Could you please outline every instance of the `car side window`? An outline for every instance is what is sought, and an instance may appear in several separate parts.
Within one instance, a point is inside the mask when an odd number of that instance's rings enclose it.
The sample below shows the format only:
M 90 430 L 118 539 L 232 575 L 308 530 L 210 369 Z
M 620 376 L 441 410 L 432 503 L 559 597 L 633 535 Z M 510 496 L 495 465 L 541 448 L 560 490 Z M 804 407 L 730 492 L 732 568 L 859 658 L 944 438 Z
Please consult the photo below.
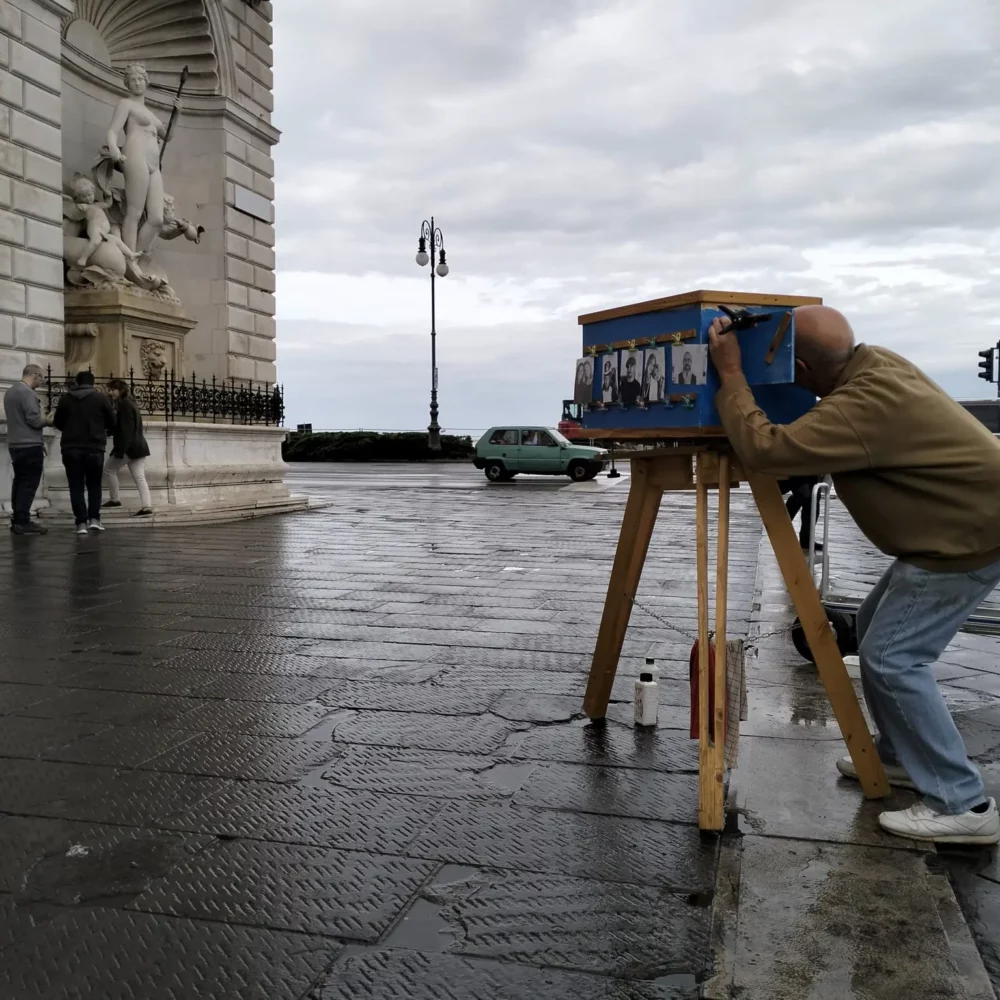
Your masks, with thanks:
M 556 443 L 550 435 L 543 431 L 538 433 L 538 437 L 537 444 L 542 447 L 557 447 Z
M 496 430 L 490 439 L 490 444 L 499 445 L 517 445 L 517 432 L 514 430 Z
M 526 430 L 521 432 L 521 444 L 525 446 L 537 446 L 539 443 L 539 432 L 532 430 Z

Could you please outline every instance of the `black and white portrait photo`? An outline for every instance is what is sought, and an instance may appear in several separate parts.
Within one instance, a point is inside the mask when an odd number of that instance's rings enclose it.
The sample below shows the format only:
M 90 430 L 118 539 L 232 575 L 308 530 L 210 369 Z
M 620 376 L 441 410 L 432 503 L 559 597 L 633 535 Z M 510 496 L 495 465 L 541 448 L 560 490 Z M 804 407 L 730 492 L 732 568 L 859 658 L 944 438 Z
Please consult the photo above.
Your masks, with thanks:
M 573 399 L 575 403 L 583 405 L 589 404 L 593 398 L 594 368 L 594 357 L 585 357 L 577 360 L 576 368 Z
M 659 347 L 645 350 L 645 366 L 642 389 L 642 397 L 647 403 L 664 401 L 665 395 L 666 369 L 665 358 L 665 348 Z
M 705 385 L 707 378 L 707 345 L 690 344 L 672 347 L 672 368 L 673 382 L 682 385 Z
M 625 351 L 621 352 L 619 391 L 622 403 L 627 406 L 632 406 L 638 403 L 641 395 L 644 351 L 638 351 Z
M 605 355 L 597 363 L 602 367 L 601 401 L 606 404 L 617 403 L 619 398 L 618 393 L 618 375 L 615 355 Z

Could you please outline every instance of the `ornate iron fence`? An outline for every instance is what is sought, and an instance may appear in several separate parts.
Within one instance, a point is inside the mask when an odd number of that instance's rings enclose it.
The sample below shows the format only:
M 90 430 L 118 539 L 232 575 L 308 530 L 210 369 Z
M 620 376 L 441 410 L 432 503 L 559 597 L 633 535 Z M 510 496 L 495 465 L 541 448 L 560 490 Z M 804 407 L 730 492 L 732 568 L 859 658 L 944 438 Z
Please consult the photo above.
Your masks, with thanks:
M 143 414 L 160 417 L 168 421 L 180 421 L 283 426 L 285 412 L 283 387 L 275 383 L 230 379 L 198 379 L 196 375 L 178 377 L 173 371 L 166 371 L 159 379 L 137 378 L 131 369 L 127 376 L 95 376 L 95 388 L 106 392 L 108 383 L 118 377 L 129 385 L 131 394 Z M 74 376 L 54 377 L 49 366 L 45 387 L 48 408 L 54 408 L 62 394 L 76 385 Z

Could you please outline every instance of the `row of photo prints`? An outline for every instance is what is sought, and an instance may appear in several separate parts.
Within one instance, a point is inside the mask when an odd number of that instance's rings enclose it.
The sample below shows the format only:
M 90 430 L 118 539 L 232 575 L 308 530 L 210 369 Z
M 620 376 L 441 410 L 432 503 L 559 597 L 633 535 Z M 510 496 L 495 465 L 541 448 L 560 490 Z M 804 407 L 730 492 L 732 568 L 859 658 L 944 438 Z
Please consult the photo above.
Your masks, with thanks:
M 706 384 L 708 356 L 707 345 L 684 344 L 673 346 L 621 351 L 580 358 L 576 364 L 574 402 L 583 405 L 594 403 L 603 404 L 639 405 L 664 401 L 670 394 L 672 384 L 681 387 Z M 666 350 L 670 351 L 668 368 Z

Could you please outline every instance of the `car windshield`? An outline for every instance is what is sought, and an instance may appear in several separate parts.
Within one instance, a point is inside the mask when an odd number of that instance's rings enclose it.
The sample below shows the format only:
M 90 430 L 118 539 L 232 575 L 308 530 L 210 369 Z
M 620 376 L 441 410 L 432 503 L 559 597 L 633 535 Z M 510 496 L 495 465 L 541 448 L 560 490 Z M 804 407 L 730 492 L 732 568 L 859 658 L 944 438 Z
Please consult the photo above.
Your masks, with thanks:
M 555 439 L 558 444 L 565 444 L 567 445 L 571 443 L 567 438 L 558 431 L 554 429 L 552 429 L 547 432 Z

